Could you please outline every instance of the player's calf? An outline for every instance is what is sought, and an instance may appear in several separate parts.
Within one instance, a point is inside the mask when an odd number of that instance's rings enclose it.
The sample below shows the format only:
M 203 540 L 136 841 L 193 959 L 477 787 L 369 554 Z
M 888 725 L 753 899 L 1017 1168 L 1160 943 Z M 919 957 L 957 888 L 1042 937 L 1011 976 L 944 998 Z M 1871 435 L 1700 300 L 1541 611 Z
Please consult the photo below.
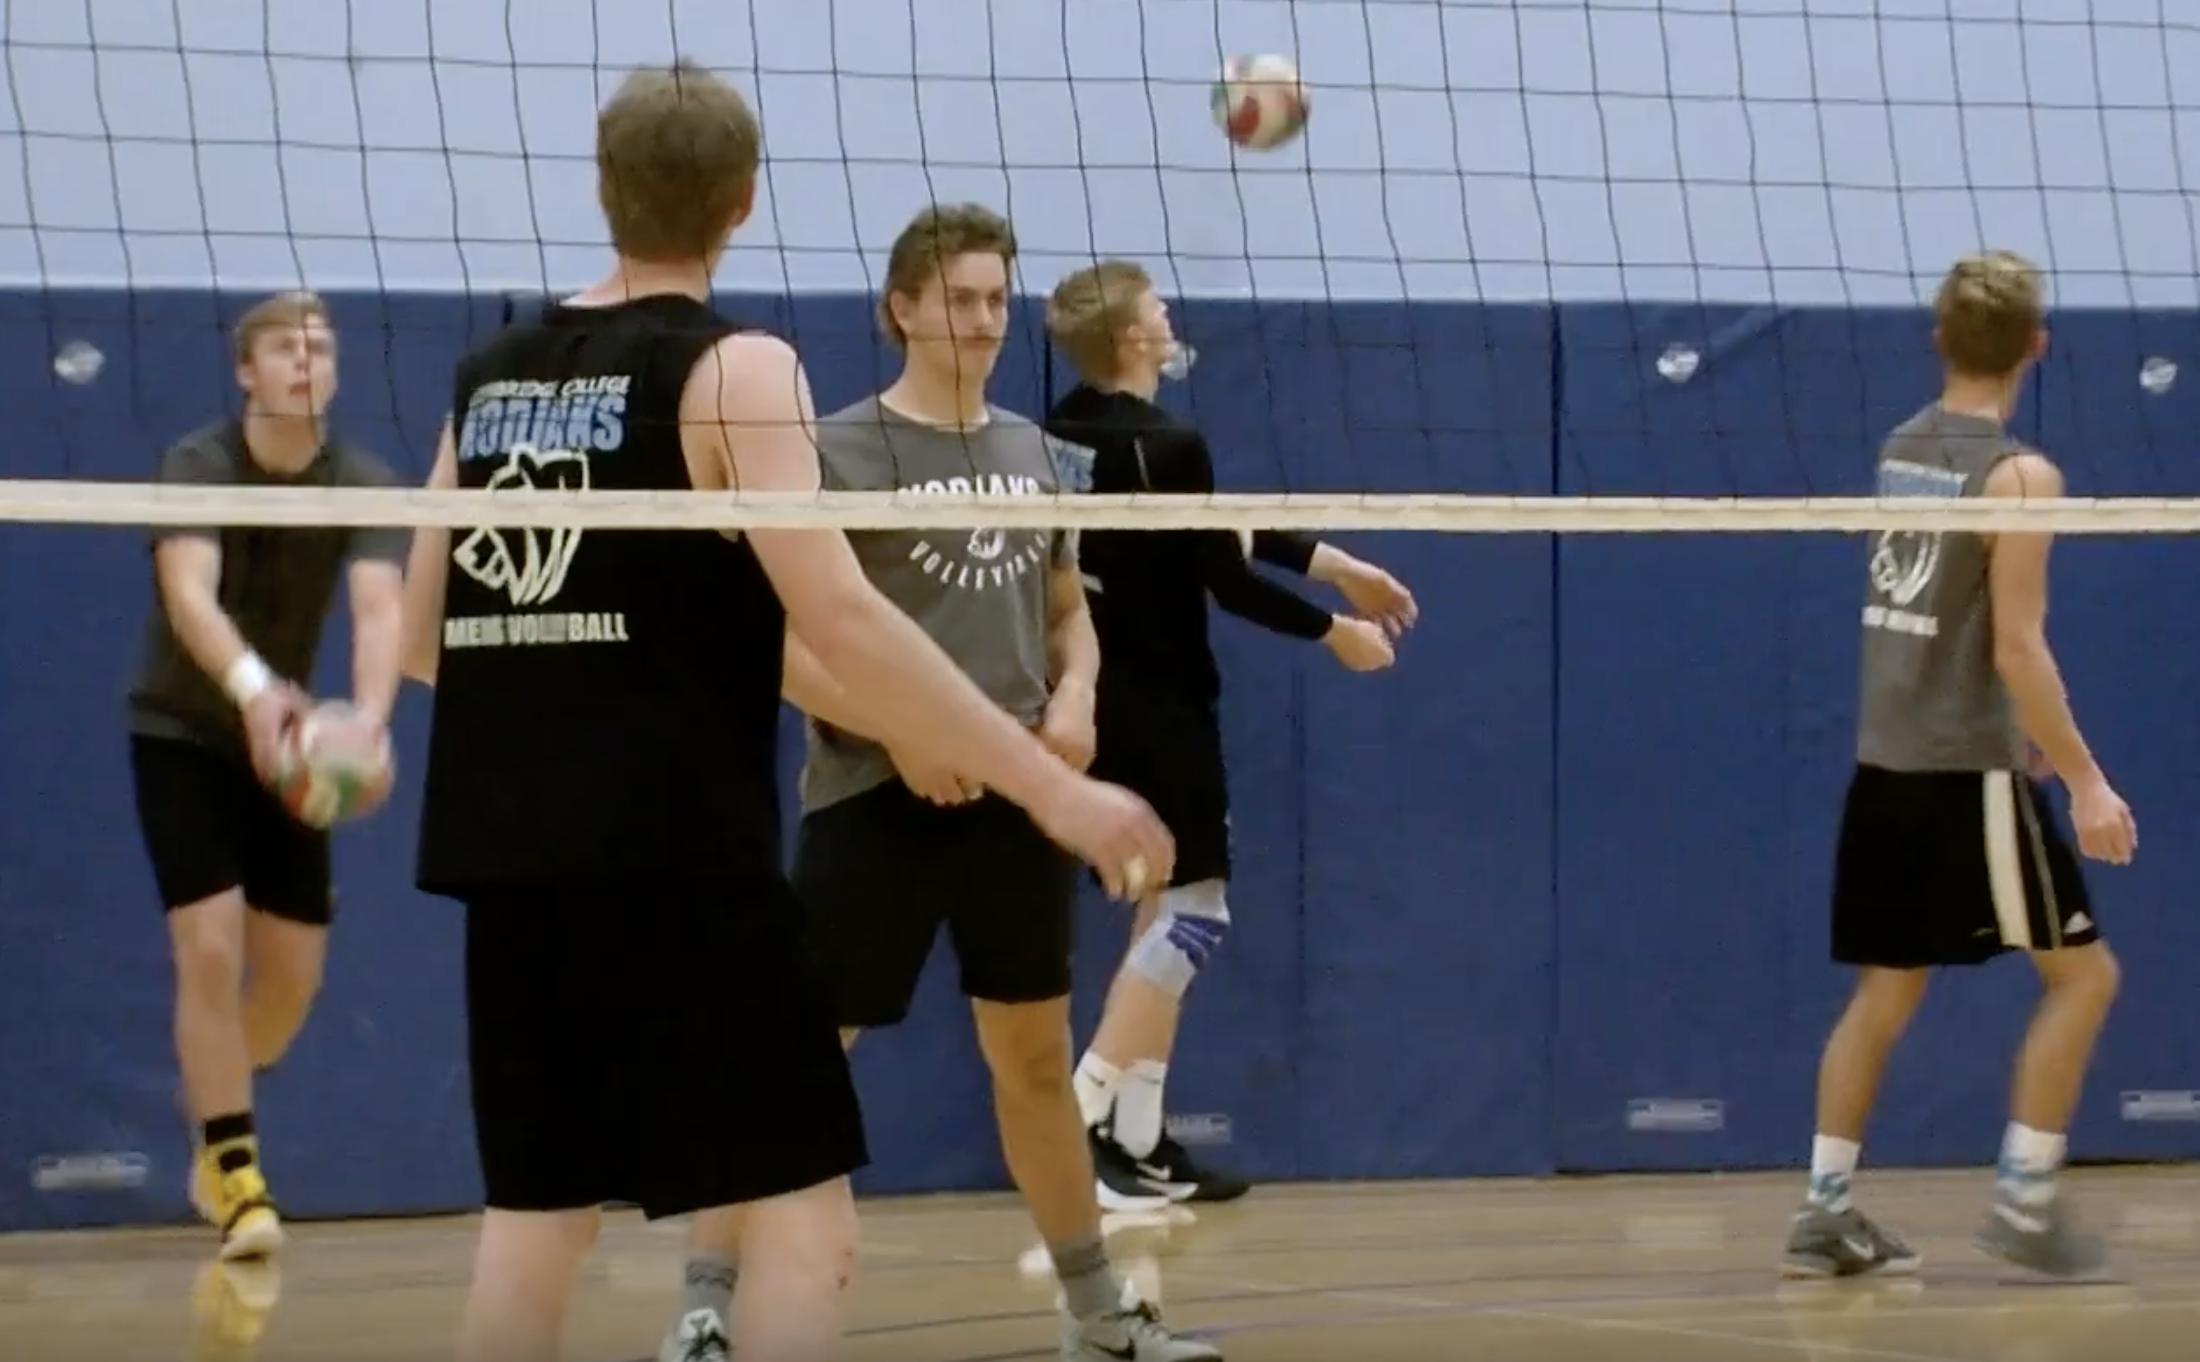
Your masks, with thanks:
M 828 1358 L 836 1349 L 840 1335 L 840 1305 L 856 1266 L 859 1230 L 850 1184 L 844 1177 L 745 1207 L 740 1258 L 751 1267 L 744 1275 L 736 1334 L 738 1355 L 761 1359 Z M 706 1352 L 686 1355 L 690 1362 L 718 1362 Z
M 2019 1053 L 2008 1128 L 1997 1179 L 2004 1195 L 2021 1204 L 2043 1205 L 2055 1198 L 2055 1182 L 2066 1152 L 2065 1130 L 2076 1108 L 2093 1049 L 2120 987 L 2120 967 L 2107 946 L 2097 940 L 2081 946 L 2033 954 L 2044 988 Z
M 1823 1047 L 1818 1077 L 1816 1127 L 1812 1145 L 1810 1175 L 1804 1201 L 1793 1216 L 1782 1263 L 1783 1275 L 1799 1278 L 1838 1277 L 1874 1273 L 1910 1274 L 1921 1266 L 1920 1256 L 1905 1242 L 1864 1215 L 1852 1204 L 1851 1185 L 1861 1155 L 1863 1136 L 1887 1060 L 1922 1002 L 1928 978 L 1924 970 L 1865 966 L 1850 1000 Z
M 189 1110 L 197 1125 L 191 1199 L 199 1214 L 222 1232 L 222 1258 L 262 1258 L 280 1248 L 284 1238 L 280 1218 L 261 1171 L 256 1126 L 251 1103 L 251 1063 L 244 1022 L 245 908 L 241 892 L 232 889 L 171 911 L 168 921 L 176 970 L 175 1042 Z
M 2009 1123 L 1997 1169 L 1995 1198 L 1973 1243 L 1983 1251 L 2025 1271 L 2062 1279 L 2094 1279 L 2107 1272 L 2107 1252 L 2101 1237 L 2081 1231 L 2059 1195 L 2059 1178 L 2067 1153 L 2067 1131 L 2095 1045 L 2120 986 L 2120 967 L 2106 944 L 2095 939 L 2081 945 L 2032 954 L 2044 989 L 2019 1055 Z
M 263 913 L 249 913 L 245 925 L 246 969 L 242 993 L 242 1021 L 250 1063 L 255 1072 L 270 1068 L 281 1059 L 304 1026 L 324 979 L 327 933 L 326 927 L 289 921 Z
M 564 1325 L 583 1262 L 599 1234 L 600 1210 L 514 1211 L 491 1207 L 485 1214 L 459 1333 L 456 1362 L 536 1362 L 558 1356 Z
M 1094 1118 L 1095 1102 L 1081 1090 L 1080 1097 L 1092 1135 L 1102 1203 L 1110 1209 L 1136 1209 L 1152 1198 L 1223 1202 L 1244 1195 L 1249 1185 L 1228 1171 L 1203 1166 L 1165 1132 L 1166 1061 L 1185 994 L 1225 940 L 1231 923 L 1224 882 L 1217 878 L 1169 889 L 1133 943 L 1090 1054 L 1080 1066 L 1081 1081 L 1088 1069 L 1112 1071 L 1105 1118 Z M 1132 1054 L 1119 1070 L 1109 1061 Z
M 1067 998 L 1018 1004 L 975 1000 L 973 1010 L 980 1049 L 990 1071 L 1003 1150 L 1011 1174 L 1043 1236 L 1052 1244 L 1097 1233 L 1098 1210 L 1093 1198 L 1093 1177 L 1084 1132 L 1070 1084 Z

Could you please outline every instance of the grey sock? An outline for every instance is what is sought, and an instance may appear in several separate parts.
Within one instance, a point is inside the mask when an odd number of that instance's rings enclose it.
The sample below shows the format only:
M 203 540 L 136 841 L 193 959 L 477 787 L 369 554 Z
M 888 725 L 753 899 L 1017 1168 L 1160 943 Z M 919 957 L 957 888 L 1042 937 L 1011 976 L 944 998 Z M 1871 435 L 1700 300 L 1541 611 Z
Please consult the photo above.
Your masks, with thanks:
M 724 1320 L 730 1316 L 737 1279 L 737 1268 L 733 1261 L 724 1254 L 705 1253 L 691 1255 L 686 1262 L 681 1313 L 683 1317 L 697 1310 L 713 1310 Z
M 1121 1283 L 1112 1267 L 1102 1239 L 1095 1235 L 1066 1244 L 1049 1246 L 1049 1250 L 1071 1314 L 1082 1321 L 1119 1312 L 1122 1308 Z

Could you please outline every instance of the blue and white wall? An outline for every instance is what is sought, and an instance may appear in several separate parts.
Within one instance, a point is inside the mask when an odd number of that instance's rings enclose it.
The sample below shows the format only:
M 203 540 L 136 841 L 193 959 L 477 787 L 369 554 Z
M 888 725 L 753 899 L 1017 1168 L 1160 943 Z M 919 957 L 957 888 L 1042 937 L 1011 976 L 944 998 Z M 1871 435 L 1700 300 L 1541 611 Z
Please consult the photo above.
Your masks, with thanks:
M 592 108 L 624 67 L 681 52 L 735 73 L 762 109 L 772 164 L 756 222 L 724 267 L 727 309 L 792 331 L 829 406 L 885 381 L 867 298 L 894 230 L 927 199 L 981 199 L 1014 214 L 1032 294 L 1096 252 L 1141 257 L 1169 281 L 1202 361 L 1185 389 L 1239 489 L 1699 494 L 1863 491 L 1874 438 L 1933 391 L 1921 301 L 1952 256 L 1986 242 L 2027 251 L 2055 271 L 2055 349 L 2020 420 L 2088 494 L 2199 492 L 2200 31 L 2139 0 L 1623 0 L 1147 0 L 1104 5 L 1033 0 L 437 1 L 405 6 L 84 0 L 7 7 L 0 212 L 0 399 L 13 422 L 0 477 L 140 478 L 164 443 L 229 400 L 219 324 L 262 291 L 304 282 L 339 298 L 347 426 L 422 474 L 456 355 L 494 326 L 501 292 L 583 284 L 604 262 L 589 168 Z M 1784 1165 L 1803 1151 L 1811 1058 L 1844 981 L 1823 962 L 1825 870 L 1849 745 L 1858 546 L 1833 536 L 1570 538 L 1389 534 L 1354 544 L 1411 580 L 1426 611 L 1392 675 L 1348 678 L 1315 654 L 1223 624 L 1242 861 L 1233 944 L 1201 991 L 1171 1091 L 1193 1128 L 1260 1177 L 1454 1175 Z M 162 930 L 132 822 L 118 711 L 149 582 L 137 531 L 7 526 L 0 545 L 0 1228 L 170 1218 L 184 1209 Z M 2081 716 L 2147 831 L 2139 864 L 2095 881 L 2130 983 L 2073 1143 L 2081 1157 L 2200 1155 L 2200 1025 L 2187 1001 L 2200 950 L 2197 764 L 2200 548 L 2166 536 L 2063 545 L 2054 624 Z M 341 924 L 323 1011 L 263 1097 L 271 1162 L 302 1213 L 396 1212 L 472 1205 L 454 910 L 410 890 L 411 794 L 342 840 Z M 880 1154 L 872 1190 L 999 1184 L 982 1076 L 944 974 L 914 1025 L 859 1052 Z M 1945 1164 L 1990 1156 L 2006 1066 L 1972 1050 L 2014 1039 L 2030 987 L 2018 964 L 1949 979 L 1900 1061 L 1875 1139 L 1880 1159 Z M 1233 160 L 1206 120 L 1206 82 L 1223 51 L 1295 52 L 1316 91 L 1314 123 L 1298 148 Z M 1039 403 L 1045 357 L 1028 309 L 997 388 L 1012 407 Z M 1121 938 L 1117 914 L 1093 904 L 1083 967 L 1087 1019 Z M 426 697 L 412 696 L 401 726 L 416 759 Z M 1685 383 L 1658 371 L 1673 348 L 1701 359 Z M 2184 378 L 2141 385 L 2149 360 L 2183 365 Z

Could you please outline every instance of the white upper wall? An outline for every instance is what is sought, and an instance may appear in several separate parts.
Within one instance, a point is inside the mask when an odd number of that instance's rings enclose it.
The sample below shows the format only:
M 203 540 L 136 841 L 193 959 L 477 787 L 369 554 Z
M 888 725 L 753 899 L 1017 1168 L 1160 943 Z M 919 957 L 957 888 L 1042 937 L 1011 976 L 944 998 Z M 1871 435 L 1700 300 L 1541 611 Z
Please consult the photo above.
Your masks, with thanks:
M 1037 290 L 1095 251 L 1144 258 L 1191 295 L 1915 302 L 1955 255 L 1985 242 L 2024 250 L 2052 267 L 2060 303 L 2195 305 L 2200 291 L 2200 6 L 2178 0 L 3 0 L 8 94 L 0 109 L 0 272 L 11 283 L 484 290 L 583 283 L 604 264 L 590 162 L 593 108 L 625 68 L 682 53 L 732 75 L 762 110 L 770 163 L 757 218 L 722 271 L 726 286 L 769 291 L 869 289 L 894 230 L 926 200 L 978 199 L 1012 211 L 1026 249 L 1023 285 Z M 1207 117 L 1208 82 L 1223 52 L 1293 53 L 1316 90 L 1313 123 L 1300 147 L 1234 159 Z

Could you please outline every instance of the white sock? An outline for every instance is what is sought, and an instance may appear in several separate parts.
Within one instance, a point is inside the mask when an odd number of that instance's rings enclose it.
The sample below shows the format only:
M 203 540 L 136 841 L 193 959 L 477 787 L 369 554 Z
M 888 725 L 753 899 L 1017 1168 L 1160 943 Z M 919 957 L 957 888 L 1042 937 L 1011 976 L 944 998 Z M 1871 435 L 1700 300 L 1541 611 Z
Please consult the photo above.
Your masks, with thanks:
M 1164 1088 L 1167 1066 L 1160 1061 L 1141 1059 L 1134 1062 L 1124 1074 L 1116 1093 L 1114 1135 L 1117 1143 L 1136 1159 L 1150 1155 L 1159 1143 L 1164 1126 Z
M 1860 1158 L 1861 1146 L 1857 1141 L 1817 1134 L 1813 1139 L 1810 1182 L 1808 1198 L 1811 1203 L 1837 1212 L 1849 1208 L 1851 1182 Z
M 2040 1131 L 2012 1120 L 2007 1129 L 1998 1176 L 1999 1183 L 2014 1200 L 2025 1204 L 2042 1205 L 2052 1201 L 2055 1193 L 2055 1176 L 2061 1166 L 2067 1150 L 2067 1139 L 2064 1134 Z
M 1106 1120 L 1114 1105 L 1117 1088 L 1123 1074 L 1118 1068 L 1088 1051 L 1080 1060 L 1073 1077 L 1073 1085 L 1084 1124 L 1089 1128 L 1097 1126 Z

